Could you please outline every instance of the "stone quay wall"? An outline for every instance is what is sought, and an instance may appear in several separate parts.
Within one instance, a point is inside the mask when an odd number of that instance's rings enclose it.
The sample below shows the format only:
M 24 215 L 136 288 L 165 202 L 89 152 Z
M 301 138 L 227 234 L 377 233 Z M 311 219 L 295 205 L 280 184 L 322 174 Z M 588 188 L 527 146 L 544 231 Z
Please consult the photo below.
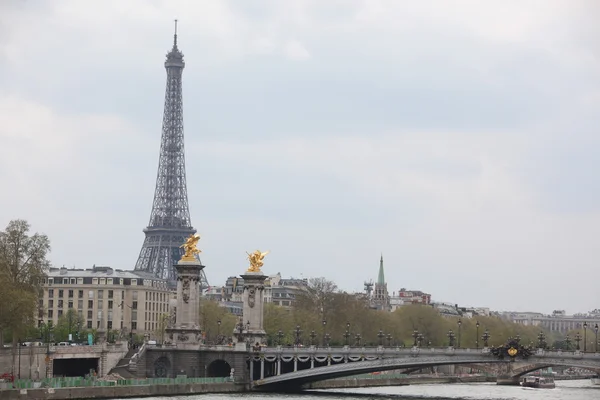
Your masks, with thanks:
M 90 387 L 62 388 L 24 389 L 0 390 L 0 400 L 48 400 L 55 399 L 59 400 L 66 399 L 107 399 L 139 397 L 171 396 L 210 393 L 231 393 L 248 391 L 249 387 L 245 384 L 227 383 L 186 383 L 184 384 L 162 385 L 126 386 Z

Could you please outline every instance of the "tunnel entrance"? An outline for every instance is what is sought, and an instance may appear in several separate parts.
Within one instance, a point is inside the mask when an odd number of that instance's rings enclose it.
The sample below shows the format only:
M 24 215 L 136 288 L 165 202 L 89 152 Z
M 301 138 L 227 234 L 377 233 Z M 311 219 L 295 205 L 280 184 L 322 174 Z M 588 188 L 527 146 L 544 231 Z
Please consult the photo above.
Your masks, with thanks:
M 220 359 L 212 362 L 208 365 L 207 372 L 207 377 L 230 377 L 231 368 L 229 364 L 225 361 Z
M 97 372 L 98 370 L 99 358 L 73 358 L 69 359 L 53 359 L 53 376 L 58 377 L 82 377 L 90 373 L 90 370 Z

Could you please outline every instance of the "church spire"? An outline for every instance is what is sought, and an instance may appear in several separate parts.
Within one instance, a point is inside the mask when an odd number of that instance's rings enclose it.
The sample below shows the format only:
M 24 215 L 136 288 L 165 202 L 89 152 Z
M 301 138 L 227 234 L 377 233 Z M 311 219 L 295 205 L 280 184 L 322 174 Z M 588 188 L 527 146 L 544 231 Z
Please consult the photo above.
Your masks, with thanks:
M 379 272 L 378 275 L 377 284 L 380 285 L 385 285 L 385 280 L 383 262 L 383 257 L 381 253 Z

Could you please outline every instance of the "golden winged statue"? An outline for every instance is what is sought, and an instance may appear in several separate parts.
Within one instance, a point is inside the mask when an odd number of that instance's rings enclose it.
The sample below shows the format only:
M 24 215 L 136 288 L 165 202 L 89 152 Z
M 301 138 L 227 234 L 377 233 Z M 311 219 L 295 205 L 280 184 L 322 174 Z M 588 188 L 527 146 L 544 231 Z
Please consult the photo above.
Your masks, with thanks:
M 184 254 L 181 259 L 181 261 L 196 261 L 196 257 L 194 257 L 202 251 L 197 248 L 197 244 L 201 237 L 197 234 L 194 234 L 189 236 L 184 244 L 180 247 L 184 249 Z
M 264 264 L 262 260 L 263 260 L 265 256 L 270 252 L 268 251 L 264 252 L 264 253 L 259 250 L 257 250 L 252 253 L 247 253 L 248 257 L 249 262 L 250 260 L 250 265 L 247 271 L 248 272 L 261 272 L 261 268 Z

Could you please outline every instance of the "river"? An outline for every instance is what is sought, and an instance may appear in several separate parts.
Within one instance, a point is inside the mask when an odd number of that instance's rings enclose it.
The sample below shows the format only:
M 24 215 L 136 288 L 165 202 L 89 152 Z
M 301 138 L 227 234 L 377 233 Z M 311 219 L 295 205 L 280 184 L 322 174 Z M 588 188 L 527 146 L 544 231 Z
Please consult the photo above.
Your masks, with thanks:
M 587 400 L 600 399 L 600 386 L 593 386 L 589 380 L 578 380 L 574 381 L 556 381 L 556 389 L 535 389 L 510 386 L 499 386 L 493 383 L 412 385 L 408 386 L 369 388 L 345 389 L 330 390 L 289 395 L 256 393 L 236 394 L 209 394 L 179 397 L 178 400 L 216 400 L 237 399 L 260 400 L 275 400 L 279 399 L 292 400 L 363 400 L 370 399 L 383 400 L 387 399 L 400 400 L 423 400 L 427 399 L 442 400 L 551 400 Z M 167 398 L 145 398 L 145 400 L 163 400 Z

